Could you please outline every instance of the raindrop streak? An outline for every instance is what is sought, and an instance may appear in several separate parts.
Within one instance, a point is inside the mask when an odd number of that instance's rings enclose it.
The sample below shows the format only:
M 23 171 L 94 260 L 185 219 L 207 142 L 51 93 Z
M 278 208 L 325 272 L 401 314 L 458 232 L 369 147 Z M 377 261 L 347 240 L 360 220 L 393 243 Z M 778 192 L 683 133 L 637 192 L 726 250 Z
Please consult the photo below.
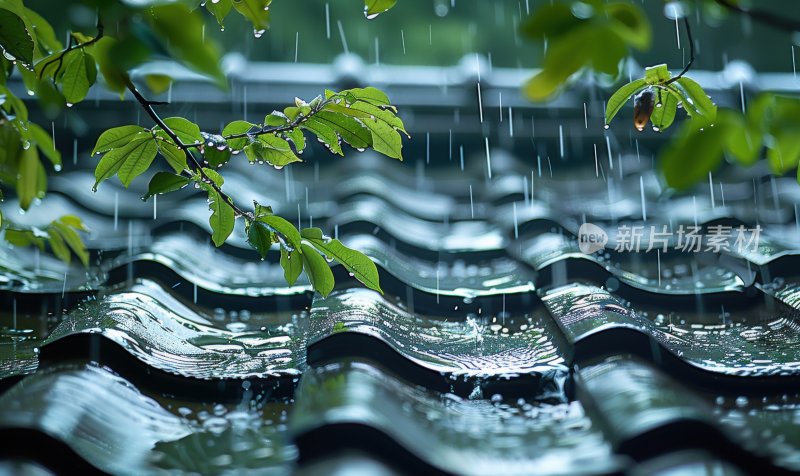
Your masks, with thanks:
M 296 63 L 298 62 L 299 44 L 299 30 L 296 34 L 295 48 L 294 61 Z
M 430 164 L 430 133 L 426 131 L 426 164 Z
M 585 128 L 588 129 L 588 119 L 587 106 L 585 102 L 583 104 L 584 114 Z
M 438 262 L 437 261 L 436 270 L 436 301 L 438 305 L 440 301 L 440 267 Z
M 485 147 L 487 164 L 488 178 L 491 179 L 492 177 L 491 160 L 490 155 L 489 144 L 489 140 L 487 136 L 485 139 Z
M 464 171 L 464 150 L 463 145 L 460 145 L 459 147 L 460 163 L 460 167 L 461 171 Z
M 746 111 L 745 102 L 745 96 L 743 87 L 743 83 L 744 82 L 740 81 L 740 88 L 741 108 L 743 113 L 747 112 Z
M 153 195 L 153 220 L 157 220 L 157 195 Z
M 380 49 L 379 38 L 376 36 L 374 40 L 375 52 L 375 62 L 378 67 L 380 65 L 380 61 L 379 50 Z
M 609 164 L 610 170 L 613 170 L 613 161 L 611 151 L 610 140 L 609 136 L 604 137 L 606 140 L 608 155 Z
M 330 18 L 329 3 L 326 2 L 325 7 L 326 30 L 326 37 L 329 41 L 331 37 L 330 30 Z
M 344 51 L 347 54 L 349 54 L 349 50 L 345 36 L 342 24 L 340 20 L 337 20 L 337 25 L 339 32 Z
M 564 142 L 563 129 L 563 125 L 559 125 L 559 142 L 560 158 L 563 159 L 564 157 Z
M 77 138 L 73 140 L 73 164 L 77 166 L 78 152 L 77 154 L 78 149 L 78 145 Z
M 405 56 L 406 52 L 406 48 L 405 43 L 404 32 L 401 28 L 401 41 L 403 53 Z
M 599 177 L 599 164 L 597 148 L 596 142 L 594 145 L 593 143 L 594 149 L 595 166 L 596 170 L 596 176 Z
M 647 222 L 647 216 L 646 207 L 645 194 L 643 180 L 643 176 L 640 176 L 640 182 L 641 198 L 642 216 L 643 222 Z
M 509 128 L 509 136 L 513 138 L 514 137 L 513 124 L 513 119 L 512 108 L 510 107 L 508 108 Z
M 483 118 L 482 99 L 480 83 L 480 79 L 477 84 L 477 88 L 478 102 L 479 111 L 480 123 L 483 123 Z
M 116 231 L 118 227 L 118 219 L 119 215 L 118 211 L 119 207 L 119 198 L 118 193 L 119 192 L 115 191 L 114 206 L 114 230 Z
M 471 213 L 471 218 L 474 219 L 474 211 L 473 192 L 472 186 L 470 183 L 469 188 L 470 205 Z
M 658 285 L 661 286 L 661 274 L 662 276 L 661 270 L 660 249 L 656 249 L 657 255 L 657 267 Z
M 198 293 L 197 288 L 197 284 L 195 283 L 193 283 L 193 300 L 194 304 L 197 304 L 198 299 L 197 295 Z
M 64 299 L 65 295 L 66 287 L 67 275 L 68 271 L 65 271 L 64 276 L 62 288 L 62 300 Z
M 502 92 L 500 92 L 498 93 L 499 101 L 499 120 L 501 124 L 503 121 L 503 116 L 502 97 Z
M 517 240 L 519 236 L 518 231 L 518 224 L 517 211 L 516 202 L 513 202 L 512 205 L 513 216 L 514 230 L 514 236 Z
M 709 170 L 708 174 L 709 182 L 710 194 L 711 204 L 711 208 L 714 209 L 715 207 L 715 200 L 713 183 L 712 178 L 712 174 Z

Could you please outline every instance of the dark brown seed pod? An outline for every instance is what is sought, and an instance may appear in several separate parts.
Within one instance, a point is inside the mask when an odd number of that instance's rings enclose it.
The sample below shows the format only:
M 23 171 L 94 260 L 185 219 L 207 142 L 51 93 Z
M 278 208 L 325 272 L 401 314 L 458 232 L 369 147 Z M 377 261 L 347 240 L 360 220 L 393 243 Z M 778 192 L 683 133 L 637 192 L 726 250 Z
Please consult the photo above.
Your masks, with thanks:
M 655 95 L 652 87 L 649 87 L 637 94 L 634 98 L 634 125 L 638 131 L 642 131 L 650 119 L 654 109 L 655 101 Z

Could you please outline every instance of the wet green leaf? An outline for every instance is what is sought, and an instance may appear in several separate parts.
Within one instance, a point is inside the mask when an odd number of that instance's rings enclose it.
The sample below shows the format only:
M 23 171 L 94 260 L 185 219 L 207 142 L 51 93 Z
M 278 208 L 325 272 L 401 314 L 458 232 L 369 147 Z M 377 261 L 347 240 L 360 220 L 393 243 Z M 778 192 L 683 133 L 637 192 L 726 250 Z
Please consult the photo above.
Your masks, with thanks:
M 365 14 L 368 18 L 372 18 L 377 15 L 381 13 L 385 12 L 394 7 L 398 0 L 364 0 L 365 8 Z
M 287 244 L 294 249 L 300 249 L 301 239 L 301 233 L 290 222 L 279 216 L 270 214 L 257 214 L 256 221 L 266 224 L 273 230 L 285 238 Z
M 159 151 L 155 141 L 150 135 L 144 134 L 135 137 L 122 147 L 112 149 L 101 158 L 95 170 L 96 183 L 95 188 L 103 181 L 111 177 L 115 174 L 119 174 L 120 180 L 127 187 L 134 178 L 146 170 Z
M 74 104 L 82 101 L 86 96 L 90 87 L 95 83 L 97 72 L 97 68 L 93 58 L 82 50 L 77 54 L 72 55 L 66 63 L 64 67 L 64 72 L 61 79 L 62 85 L 62 93 L 67 103 Z
M 290 251 L 284 247 L 281 247 L 281 251 L 280 264 L 284 271 L 284 277 L 289 285 L 294 285 L 303 269 L 303 260 L 300 252 L 297 248 Z
M 198 125 L 182 117 L 171 117 L 163 120 L 166 126 L 173 131 L 184 144 L 190 144 L 203 141 L 200 129 Z
M 92 152 L 92 155 L 109 151 L 115 148 L 123 147 L 136 138 L 142 139 L 147 130 L 140 126 L 130 125 L 111 128 L 105 131 L 100 135 Z
M 301 125 L 301 127 L 313 133 L 318 139 L 322 143 L 332 152 L 339 155 L 343 155 L 343 154 L 337 133 L 330 127 L 326 124 L 311 117 Z
M 307 228 L 302 230 L 301 235 L 303 239 L 311 244 L 329 258 L 334 259 L 340 263 L 357 279 L 369 288 L 382 293 L 379 283 L 379 276 L 376 265 L 369 257 L 358 251 L 346 247 L 338 240 L 324 236 L 319 228 Z
M 266 225 L 258 221 L 248 222 L 247 228 L 247 243 L 258 252 L 262 259 L 266 257 L 272 245 L 272 233 Z
M 648 83 L 645 79 L 637 79 L 619 88 L 609 99 L 606 106 L 605 123 L 609 125 L 611 121 L 628 100 L 635 94 L 647 87 Z
M 392 158 L 403 161 L 402 152 L 402 141 L 401 137 L 397 131 L 386 123 L 380 120 L 364 119 L 360 121 L 372 133 L 372 146 L 374 150 Z
M 15 13 L 5 8 L 0 8 L 0 46 L 10 55 L 22 62 L 29 64 L 33 64 L 34 42 L 22 18 Z
M 209 186 L 207 187 L 209 204 L 209 208 L 212 213 L 209 219 L 209 223 L 212 230 L 212 240 L 216 247 L 222 246 L 228 237 L 233 232 L 235 220 L 235 214 L 233 209 L 225 202 L 218 192 Z
M 253 24 L 254 30 L 260 32 L 268 28 L 270 23 L 269 6 L 271 4 L 271 0 L 233 0 L 233 7 Z
M 692 115 L 694 119 L 698 119 L 698 114 L 703 117 L 699 118 L 707 123 L 713 123 L 716 118 L 717 108 L 703 89 L 698 83 L 690 78 L 684 76 L 676 80 L 685 93 L 685 99 L 683 102 L 684 109 L 688 112 L 695 111 Z
M 335 283 L 333 274 L 327 262 L 319 253 L 316 249 L 304 243 L 301 245 L 302 255 L 303 267 L 314 289 L 322 295 L 327 296 L 332 290 Z
M 222 132 L 222 136 L 245 134 L 257 127 L 256 125 L 246 121 L 241 120 L 237 120 L 226 125 Z M 247 145 L 249 141 L 247 137 L 238 138 L 226 140 L 230 148 L 237 150 L 241 150 Z
M 27 210 L 30 206 L 35 198 L 39 197 L 39 193 L 44 187 L 41 182 L 43 167 L 40 162 L 39 155 L 35 147 L 31 146 L 20 153 L 16 190 L 20 205 L 23 210 Z
M 176 173 L 180 173 L 187 167 L 186 158 L 186 154 L 183 149 L 181 149 L 170 141 L 166 140 L 158 140 L 159 151 L 171 167 Z
M 767 152 L 767 159 L 771 169 L 774 174 L 781 175 L 797 167 L 800 156 L 800 137 L 796 130 L 789 130 L 785 129 L 776 132 L 771 138 Z
M 29 135 L 29 139 L 38 147 L 40 152 L 45 155 L 54 166 L 58 166 L 62 163 L 61 154 L 56 148 L 52 140 L 52 136 L 36 123 L 30 122 L 27 125 L 27 132 Z
M 186 177 L 168 172 L 157 172 L 151 179 L 148 186 L 148 192 L 141 199 L 146 200 L 154 195 L 167 193 L 181 189 L 189 184 L 190 179 Z
M 670 79 L 671 75 L 666 64 L 661 64 L 645 68 L 645 79 L 649 85 L 654 85 L 659 84 L 664 82 Z
M 72 251 L 80 260 L 84 267 L 87 267 L 89 263 L 89 254 L 83 241 L 74 228 L 62 220 L 59 220 L 52 222 L 51 227 L 60 234 L 64 241 Z
M 209 0 L 204 3 L 206 8 L 214 17 L 222 28 L 225 19 L 231 10 L 233 6 L 233 0 L 221 0 L 215 1 Z
M 657 90 L 657 96 L 661 99 L 657 102 L 651 117 L 651 121 L 655 130 L 662 131 L 671 126 L 675 118 L 680 97 L 678 94 L 668 87 L 670 89 L 661 89 Z
M 306 121 L 307 127 L 318 123 L 324 125 L 336 132 L 342 139 L 356 149 L 364 149 L 373 145 L 371 132 L 360 123 L 353 118 L 343 115 L 324 111 L 320 111 Z

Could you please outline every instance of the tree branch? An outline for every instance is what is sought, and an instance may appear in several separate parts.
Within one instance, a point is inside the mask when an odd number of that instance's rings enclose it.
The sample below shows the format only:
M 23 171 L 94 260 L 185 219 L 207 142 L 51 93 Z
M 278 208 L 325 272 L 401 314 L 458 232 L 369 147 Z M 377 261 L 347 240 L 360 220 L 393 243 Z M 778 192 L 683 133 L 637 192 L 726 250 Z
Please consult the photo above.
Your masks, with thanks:
M 58 61 L 58 65 L 53 75 L 54 80 L 62 66 L 64 57 L 71 51 L 88 47 L 98 42 L 104 35 L 104 26 L 99 16 L 96 25 L 97 33 L 95 37 L 83 43 L 73 43 L 76 39 L 70 34 L 70 43 L 67 48 L 62 51 L 57 57 L 50 60 L 44 64 L 40 71 L 39 77 L 41 80 L 41 76 L 50 64 Z
M 716 3 L 724 7 L 729 10 L 742 14 L 762 23 L 788 32 L 793 33 L 800 30 L 800 21 L 775 14 L 764 10 L 754 9 L 747 9 L 737 4 L 730 0 L 716 0 Z
M 695 60 L 695 48 L 694 41 L 692 35 L 690 23 L 687 16 L 684 16 L 684 22 L 688 43 L 689 41 L 690 53 L 690 58 L 688 62 L 683 69 L 679 74 L 671 78 L 664 83 L 665 86 L 670 84 L 676 81 L 686 74 L 690 69 L 692 65 Z
M 187 160 L 191 167 L 199 173 L 204 182 L 208 183 L 220 196 L 223 201 L 233 209 L 236 215 L 247 217 L 250 215 L 237 207 L 229 196 L 223 192 L 219 186 L 212 180 L 208 176 L 203 169 L 202 165 L 188 149 L 188 146 L 182 142 L 175 132 L 168 126 L 164 122 L 153 107 L 154 103 L 146 99 L 137 89 L 131 80 L 129 76 L 126 75 L 124 80 L 127 88 L 154 122 L 167 134 L 177 147 L 181 148 L 184 152 Z
M 320 111 L 332 101 L 328 100 L 323 100 L 311 109 L 308 114 L 303 115 L 299 115 L 293 120 L 281 126 L 272 126 L 262 125 L 259 131 L 247 132 L 222 136 L 226 141 L 232 139 L 252 137 L 268 134 L 274 134 L 289 131 L 297 127 Z M 204 145 L 203 141 L 194 143 L 178 145 L 183 149 L 198 148 Z

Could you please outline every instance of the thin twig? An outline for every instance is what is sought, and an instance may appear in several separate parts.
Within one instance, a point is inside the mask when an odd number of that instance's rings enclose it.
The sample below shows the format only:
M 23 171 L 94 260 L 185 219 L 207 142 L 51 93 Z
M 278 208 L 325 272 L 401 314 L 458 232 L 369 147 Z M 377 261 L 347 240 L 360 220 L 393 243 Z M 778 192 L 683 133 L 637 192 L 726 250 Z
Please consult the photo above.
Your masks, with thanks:
M 169 137 L 173 141 L 175 145 L 183 150 L 187 160 L 200 175 L 204 182 L 208 183 L 219 195 L 224 202 L 231 207 L 236 215 L 241 216 L 249 217 L 250 215 L 236 206 L 231 198 L 221 190 L 221 189 L 204 171 L 202 165 L 188 149 L 186 144 L 183 143 L 174 131 L 167 125 L 153 108 L 154 103 L 144 98 L 126 74 L 125 79 L 126 86 L 145 111 L 151 118 Z
M 306 114 L 301 114 L 295 117 L 295 119 L 281 126 L 272 126 L 262 125 L 260 129 L 256 131 L 233 134 L 222 136 L 225 141 L 240 138 L 254 137 L 267 134 L 275 134 L 292 130 L 296 128 L 311 117 L 322 110 L 325 106 L 331 102 L 330 100 L 324 100 L 314 107 Z M 195 143 L 179 145 L 182 149 L 197 148 L 204 146 L 204 142 L 195 142 Z
M 58 62 L 58 66 L 53 74 L 54 81 L 63 64 L 63 61 L 66 55 L 73 50 L 86 48 L 98 42 L 104 35 L 104 26 L 99 17 L 96 24 L 97 33 L 95 37 L 83 43 L 74 43 L 75 39 L 71 34 L 70 37 L 70 42 L 67 48 L 62 51 L 57 57 L 50 60 L 44 64 L 40 71 L 39 76 L 40 80 L 42 75 L 46 70 L 48 66 L 55 62 Z
M 664 86 L 668 85 L 676 81 L 685 75 L 690 69 L 692 65 L 695 60 L 695 48 L 694 41 L 692 35 L 690 23 L 688 17 L 684 16 L 684 22 L 688 43 L 689 41 L 690 53 L 690 58 L 689 60 L 681 72 L 677 75 L 671 78 L 664 83 Z
M 792 33 L 800 30 L 800 21 L 772 13 L 764 10 L 754 9 L 748 9 L 736 4 L 730 0 L 716 0 L 716 3 L 730 10 L 747 16 L 764 24 Z

